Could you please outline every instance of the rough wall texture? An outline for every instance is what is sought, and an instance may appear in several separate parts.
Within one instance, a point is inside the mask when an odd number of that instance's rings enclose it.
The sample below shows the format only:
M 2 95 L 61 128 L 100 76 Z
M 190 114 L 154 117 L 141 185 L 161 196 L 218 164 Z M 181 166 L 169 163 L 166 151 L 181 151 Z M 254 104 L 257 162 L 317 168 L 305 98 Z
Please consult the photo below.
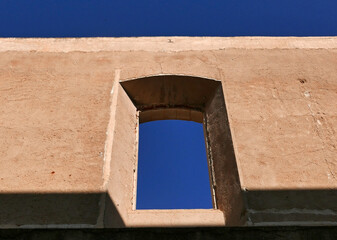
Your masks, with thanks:
M 114 83 L 116 68 L 120 73 L 120 80 L 163 74 L 190 75 L 218 80 L 222 82 L 241 185 L 249 217 L 248 224 L 335 224 L 337 220 L 337 75 L 337 38 L 169 38 L 141 38 L 137 39 L 0 39 L 0 224 L 7 227 L 64 224 L 68 226 L 101 226 L 105 208 L 104 166 L 106 157 L 107 131 L 110 119 L 111 90 Z M 40 200 L 48 194 L 54 194 L 68 196 L 59 201 Z M 68 218 L 64 211 L 72 212 Z
M 213 188 L 215 188 L 215 192 L 217 207 L 224 212 L 224 214 L 226 221 L 226 225 L 233 226 L 243 225 L 246 221 L 246 210 L 243 203 L 242 193 L 241 188 L 233 145 L 225 102 L 224 103 L 223 89 L 219 86 L 214 94 L 214 97 L 208 102 L 208 106 L 206 107 L 205 116 L 206 122 L 205 126 L 207 137 L 207 144 L 209 156 L 208 159 L 212 159 L 212 165 L 214 172 Z

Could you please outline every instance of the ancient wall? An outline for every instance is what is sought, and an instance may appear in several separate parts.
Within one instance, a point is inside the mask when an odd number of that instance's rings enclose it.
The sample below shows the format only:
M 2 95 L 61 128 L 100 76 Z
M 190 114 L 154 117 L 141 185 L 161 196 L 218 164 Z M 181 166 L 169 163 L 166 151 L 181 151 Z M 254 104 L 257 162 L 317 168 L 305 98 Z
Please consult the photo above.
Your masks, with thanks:
M 96 227 L 153 226 L 218 226 L 231 224 L 225 211 L 215 210 L 211 213 L 203 210 L 145 212 L 133 210 L 134 187 L 137 153 L 137 110 L 120 83 L 144 77 L 162 75 L 194 76 L 221 82 L 234 152 L 240 192 L 244 205 L 241 211 L 234 211 L 246 220 L 243 225 L 335 225 L 337 220 L 337 38 L 162 38 L 110 38 L 70 39 L 0 39 L 0 227 Z M 229 202 L 224 208 L 232 208 Z M 119 165 L 122 160 L 127 165 Z M 162 222 L 157 219 L 169 219 Z

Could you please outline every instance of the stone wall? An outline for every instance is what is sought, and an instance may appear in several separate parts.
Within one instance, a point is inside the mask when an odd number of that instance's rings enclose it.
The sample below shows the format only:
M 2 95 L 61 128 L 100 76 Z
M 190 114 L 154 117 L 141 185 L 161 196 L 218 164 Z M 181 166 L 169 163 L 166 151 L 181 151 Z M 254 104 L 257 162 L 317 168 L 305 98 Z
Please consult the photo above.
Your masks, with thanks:
M 131 103 L 123 102 L 123 91 L 116 90 L 120 87 L 119 82 L 150 76 L 163 75 L 193 76 L 221 81 L 233 144 L 241 190 L 245 204 L 246 225 L 335 225 L 337 221 L 337 77 L 337 38 L 161 38 L 114 39 L 110 38 L 72 39 L 0 39 L 0 227 L 46 227 L 55 226 L 78 227 L 104 227 L 108 221 L 115 227 L 132 226 L 141 226 L 143 217 L 131 219 L 122 213 L 129 210 L 134 215 L 149 214 L 123 208 L 124 201 L 116 203 L 109 197 L 111 192 L 127 195 L 131 204 L 134 196 L 132 186 L 124 186 L 130 193 L 120 193 L 123 180 L 112 172 L 118 170 L 122 176 L 134 177 L 127 172 L 134 169 L 134 162 L 130 162 L 130 167 L 123 170 L 114 168 L 114 164 L 124 153 L 123 158 L 136 159 L 135 152 L 116 152 L 116 147 L 134 139 L 133 147 L 137 146 L 134 124 L 125 109 L 136 109 Z M 197 221 L 176 220 L 169 223 L 157 223 L 158 226 L 195 226 L 204 225 Z M 214 222 L 209 221 L 209 226 L 219 223 L 226 225 L 225 215 L 216 216 L 220 219 Z M 195 219 L 207 219 L 208 215 L 200 212 Z M 193 212 L 183 212 L 191 219 L 197 215 Z M 125 119 L 125 124 L 116 122 L 118 118 Z M 164 216 L 173 214 L 169 210 Z

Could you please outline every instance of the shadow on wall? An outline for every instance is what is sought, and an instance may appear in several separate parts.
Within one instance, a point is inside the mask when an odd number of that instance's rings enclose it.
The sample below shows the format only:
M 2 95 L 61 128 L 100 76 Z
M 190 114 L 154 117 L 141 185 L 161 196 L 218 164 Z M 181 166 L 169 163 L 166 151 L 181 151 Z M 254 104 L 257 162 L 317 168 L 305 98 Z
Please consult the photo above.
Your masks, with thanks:
M 100 214 L 110 215 L 114 226 L 120 228 L 125 227 L 125 224 L 118 211 L 108 194 L 100 193 L 52 193 L 48 194 L 30 193 L 7 194 L 3 192 L 0 196 L 0 224 L 1 228 L 14 227 L 57 227 L 86 228 L 96 227 Z M 309 190 L 295 190 L 245 191 L 244 195 L 246 199 L 246 208 L 248 212 L 249 220 L 248 224 L 259 225 L 318 225 L 322 226 L 327 225 L 336 225 L 337 221 L 337 190 L 313 189 Z M 102 197 L 106 198 L 105 209 L 100 208 L 100 201 Z
M 263 190 L 245 191 L 244 196 L 246 200 L 246 207 L 249 219 L 253 224 L 260 225 L 337 225 L 337 189 L 308 189 L 304 190 L 296 189 L 290 190 Z
M 84 228 L 97 227 L 97 222 L 100 217 L 103 218 L 101 215 L 107 212 L 113 216 L 114 222 L 118 227 L 125 227 L 124 223 L 110 197 L 106 194 L 99 192 L 95 192 L 91 193 L 9 193 L 0 193 L 0 228 L 13 227 L 59 227 Z M 102 198 L 105 198 L 105 205 L 102 206 Z M 104 206 L 108 206 L 105 210 Z

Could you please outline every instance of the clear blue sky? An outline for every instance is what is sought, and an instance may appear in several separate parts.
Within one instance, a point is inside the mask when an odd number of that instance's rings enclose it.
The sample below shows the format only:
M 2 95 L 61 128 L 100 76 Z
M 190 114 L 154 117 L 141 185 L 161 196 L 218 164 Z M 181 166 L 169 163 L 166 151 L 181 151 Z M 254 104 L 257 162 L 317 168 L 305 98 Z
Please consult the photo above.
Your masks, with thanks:
M 331 0 L 189 0 L 60 0 L 0 0 L 0 37 L 87 37 L 104 36 L 108 37 L 143 36 L 254 36 L 258 35 L 271 36 L 326 36 L 337 35 L 337 0 Z
M 337 36 L 337 0 L 189 0 L 133 0 L 9 0 L 1 0 L 0 5 L 0 37 L 118 37 L 141 36 Z M 139 182 L 145 185 L 139 189 L 138 208 L 204 208 L 211 207 L 210 192 L 207 180 L 208 176 L 205 155 L 202 126 L 179 121 L 159 122 L 143 124 L 140 129 L 140 157 L 145 161 L 140 164 Z M 151 139 L 155 142 L 156 149 L 148 144 Z M 157 157 L 164 152 L 165 158 Z M 171 145 L 173 139 L 179 139 L 173 143 L 177 146 Z M 180 164 L 178 168 L 173 166 L 176 162 Z M 171 146 L 164 150 L 163 146 Z M 186 201 L 192 204 L 186 206 Z
M 212 208 L 212 203 L 206 154 L 203 128 L 202 124 L 193 122 L 176 120 L 165 120 L 163 121 L 155 121 L 141 124 L 139 135 L 139 149 L 137 203 L 137 209 L 175 209 Z

